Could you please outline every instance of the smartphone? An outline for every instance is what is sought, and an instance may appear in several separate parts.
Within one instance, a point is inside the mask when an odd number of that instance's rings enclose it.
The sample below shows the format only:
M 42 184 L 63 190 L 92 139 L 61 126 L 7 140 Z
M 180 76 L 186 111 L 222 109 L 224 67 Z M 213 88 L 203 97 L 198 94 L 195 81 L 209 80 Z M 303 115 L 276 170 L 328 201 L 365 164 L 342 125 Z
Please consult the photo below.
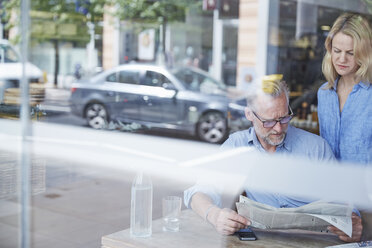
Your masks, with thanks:
M 240 240 L 245 241 L 252 241 L 257 240 L 257 238 L 254 232 L 249 228 L 244 228 L 246 229 L 240 229 L 240 230 L 236 232 L 236 234 L 239 238 Z

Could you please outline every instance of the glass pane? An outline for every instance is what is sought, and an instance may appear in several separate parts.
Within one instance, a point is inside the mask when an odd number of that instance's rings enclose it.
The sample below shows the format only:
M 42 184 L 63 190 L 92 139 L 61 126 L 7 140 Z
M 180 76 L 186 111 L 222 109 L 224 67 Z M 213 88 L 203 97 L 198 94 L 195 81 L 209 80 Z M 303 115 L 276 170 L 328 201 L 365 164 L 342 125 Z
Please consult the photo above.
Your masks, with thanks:
M 161 87 L 165 83 L 171 83 L 165 76 L 159 73 L 151 71 L 146 71 L 146 72 L 143 83 L 144 85 Z
M 1 233 L 0 238 L 1 243 L 5 246 L 12 247 L 16 247 L 20 244 L 19 242 L 20 228 L 19 224 L 21 207 L 20 202 L 20 197 L 18 184 L 19 180 L 19 173 L 20 165 L 17 154 L 13 152 L 10 152 L 3 150 L 0 151 L 1 163 L 0 179 L 1 184 L 0 201 L 1 202 L 0 219 L 1 219 L 0 226 Z
M 117 73 L 114 73 L 110 74 L 108 77 L 107 75 L 106 81 L 111 82 L 118 82 L 117 77 Z
M 133 71 L 120 71 L 119 74 L 119 81 L 120 83 L 133 84 L 139 84 L 139 72 Z
M 331 160 L 326 141 L 319 138 L 318 89 L 326 80 L 321 69 L 325 51 L 324 43 L 333 23 L 340 14 L 347 12 L 362 14 L 372 23 L 372 4 L 366 0 L 310 1 L 285 0 L 157 1 L 50 1 L 32 0 L 29 11 L 21 11 L 17 1 L 0 1 L 0 247 L 119 247 L 122 243 L 135 247 L 206 247 L 239 247 L 247 244 L 234 235 L 220 235 L 212 223 L 221 207 L 236 210 L 242 192 L 252 200 L 289 211 L 320 199 L 339 203 L 354 204 L 344 215 L 349 218 L 353 208 L 360 210 L 363 222 L 363 237 L 371 241 L 371 173 L 372 148 L 369 141 L 369 116 L 362 121 L 353 117 L 351 122 L 365 142 L 358 143 L 351 133 L 352 145 L 338 144 L 359 158 L 364 156 L 370 164 L 362 165 L 354 161 L 339 163 Z M 290 87 L 289 102 L 294 114 L 289 124 L 279 122 L 269 131 L 247 109 L 247 100 L 256 100 L 256 86 L 262 82 L 262 75 L 280 74 Z M 319 233 L 325 226 L 316 225 L 318 232 L 270 228 L 261 230 L 264 225 L 253 223 L 258 246 L 306 246 L 323 247 L 344 243 L 337 236 L 327 233 Z M 279 120 L 287 114 L 287 101 L 272 105 L 269 98 L 257 105 L 257 115 L 264 120 Z M 139 210 L 152 209 L 143 215 L 151 219 L 151 238 L 133 238 L 134 209 Z M 29 122 L 21 122 L 22 63 L 23 56 L 27 57 L 26 78 L 29 88 Z M 163 199 L 167 196 L 182 197 L 181 216 L 163 219 Z M 191 202 L 195 192 L 207 194 L 207 204 L 198 209 Z M 20 30 L 21 15 L 30 15 L 28 33 Z M 163 224 L 173 224 L 178 233 L 164 231 Z M 22 39 L 29 39 L 28 55 L 22 49 Z M 153 183 L 137 185 L 148 176 Z M 321 140 L 321 144 L 308 142 L 307 137 Z M 221 149 L 226 145 L 240 148 L 232 150 Z M 359 108 L 368 114 L 368 103 Z M 259 109 L 267 104 L 271 108 L 266 112 Z M 298 143 L 290 148 L 288 139 Z M 295 136 L 286 129 L 283 125 L 289 125 Z M 21 245 L 28 237 L 31 244 Z M 274 112 L 283 106 L 284 111 Z

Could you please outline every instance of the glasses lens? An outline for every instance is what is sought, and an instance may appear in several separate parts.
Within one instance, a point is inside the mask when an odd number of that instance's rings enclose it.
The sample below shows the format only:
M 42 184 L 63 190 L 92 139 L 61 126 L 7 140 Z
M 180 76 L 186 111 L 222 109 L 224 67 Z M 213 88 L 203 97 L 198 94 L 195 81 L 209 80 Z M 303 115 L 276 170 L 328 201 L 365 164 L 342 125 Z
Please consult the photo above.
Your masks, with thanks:
M 285 124 L 289 122 L 292 118 L 292 116 L 286 116 L 288 117 L 284 117 L 280 122 L 281 124 Z
M 278 121 L 273 120 L 275 121 L 265 121 L 263 122 L 263 126 L 266 128 L 271 128 L 275 126 L 277 122 Z

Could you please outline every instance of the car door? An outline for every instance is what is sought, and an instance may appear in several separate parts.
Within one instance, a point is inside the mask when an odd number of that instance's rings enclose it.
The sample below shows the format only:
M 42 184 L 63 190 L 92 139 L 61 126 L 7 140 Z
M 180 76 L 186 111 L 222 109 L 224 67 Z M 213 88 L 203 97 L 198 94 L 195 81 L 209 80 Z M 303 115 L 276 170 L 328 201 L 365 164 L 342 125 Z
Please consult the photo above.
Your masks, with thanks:
M 140 77 L 140 70 L 130 68 L 119 70 L 113 73 L 106 78 L 106 85 L 110 85 L 110 91 L 114 98 L 115 98 L 113 106 L 114 112 L 112 115 L 113 118 L 118 119 L 122 121 L 130 121 L 139 119 L 139 97 L 137 93 L 139 85 Z
M 146 70 L 143 77 L 141 81 L 142 88 L 141 93 L 141 100 L 140 109 L 141 119 L 148 122 L 165 123 L 174 123 L 178 118 L 178 112 L 177 110 L 178 106 L 176 96 L 177 92 L 172 83 L 166 76 L 159 72 L 150 70 Z

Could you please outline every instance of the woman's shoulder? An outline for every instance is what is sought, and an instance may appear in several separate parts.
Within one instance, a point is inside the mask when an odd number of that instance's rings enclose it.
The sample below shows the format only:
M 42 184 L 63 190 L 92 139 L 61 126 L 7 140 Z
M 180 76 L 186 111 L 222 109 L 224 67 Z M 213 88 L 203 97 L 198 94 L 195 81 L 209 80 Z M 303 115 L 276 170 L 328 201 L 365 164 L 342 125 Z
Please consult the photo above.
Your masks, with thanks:
M 326 82 L 322 84 L 319 88 L 319 90 L 328 90 L 330 85 L 329 82 Z
M 318 98 L 319 96 L 320 95 L 325 95 L 329 93 L 330 91 L 329 83 L 327 82 L 324 83 L 319 87 L 318 92 Z

